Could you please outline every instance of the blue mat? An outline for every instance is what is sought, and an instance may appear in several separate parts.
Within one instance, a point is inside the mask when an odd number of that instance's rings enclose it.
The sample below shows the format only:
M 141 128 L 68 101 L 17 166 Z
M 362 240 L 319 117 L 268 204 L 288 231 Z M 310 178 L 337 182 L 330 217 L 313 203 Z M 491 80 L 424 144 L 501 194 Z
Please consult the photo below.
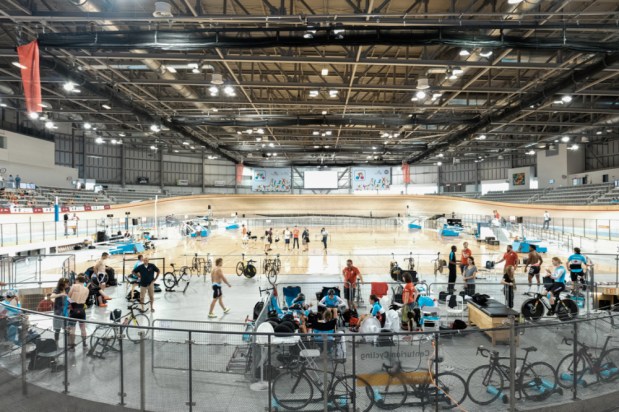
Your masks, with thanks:
M 408 226 L 409 229 L 422 229 L 422 226 L 418 224 L 413 223 L 409 223 Z
M 237 223 L 233 224 L 231 224 L 226 226 L 225 228 L 226 230 L 230 230 L 239 229 L 240 225 Z

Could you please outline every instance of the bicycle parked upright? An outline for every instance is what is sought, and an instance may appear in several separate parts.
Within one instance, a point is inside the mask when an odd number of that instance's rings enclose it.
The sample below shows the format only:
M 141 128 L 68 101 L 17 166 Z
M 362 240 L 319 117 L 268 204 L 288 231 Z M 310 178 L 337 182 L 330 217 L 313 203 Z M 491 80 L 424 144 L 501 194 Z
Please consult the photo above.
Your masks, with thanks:
M 183 266 L 176 270 L 175 264 L 171 262 L 172 272 L 166 272 L 163 277 L 163 282 L 167 293 L 168 292 L 174 292 L 174 288 L 179 285 L 181 281 L 186 282 L 185 287 L 183 289 L 183 293 L 185 293 L 189 286 L 190 282 L 190 274 L 191 268 L 187 266 Z
M 268 282 L 272 285 L 275 285 L 279 271 L 281 267 L 280 255 L 278 253 L 274 259 L 268 258 L 268 253 L 264 252 L 267 257 L 265 257 L 263 265 L 263 272 L 267 277 Z
M 243 252 L 242 256 L 242 260 L 237 263 L 236 268 L 236 274 L 239 276 L 244 276 L 249 279 L 253 278 L 257 272 L 255 265 L 256 261 L 251 259 L 245 262 L 245 255 Z
M 510 357 L 500 357 L 498 351 L 492 350 L 479 346 L 476 353 L 489 359 L 489 364 L 477 367 L 472 371 L 467 380 L 467 389 L 470 399 L 478 405 L 487 405 L 500 398 L 504 404 L 509 403 L 509 394 L 511 371 L 510 365 L 500 362 L 504 360 L 509 361 Z M 521 349 L 525 352 L 524 358 L 517 358 L 516 361 L 522 361 L 520 367 L 515 370 L 515 388 L 520 398 L 535 401 L 541 401 L 546 399 L 554 393 L 562 394 L 562 389 L 557 386 L 556 370 L 547 362 L 535 362 L 531 363 L 527 361 L 529 353 L 538 351 L 536 347 L 532 346 Z
M 559 385 L 566 389 L 573 387 L 575 377 L 576 383 L 583 386 L 587 386 L 593 383 L 605 383 L 614 382 L 619 376 L 619 348 L 609 348 L 609 343 L 614 335 L 607 335 L 605 342 L 602 348 L 590 347 L 583 342 L 577 341 L 577 345 L 576 362 L 574 362 L 574 354 L 571 353 L 565 356 L 559 363 L 557 369 L 559 376 Z M 572 339 L 563 338 L 562 344 L 573 346 L 574 342 Z M 588 381 L 584 378 L 588 375 L 592 375 L 595 379 L 595 382 Z M 599 357 L 594 356 L 590 351 L 599 349 L 600 353 Z

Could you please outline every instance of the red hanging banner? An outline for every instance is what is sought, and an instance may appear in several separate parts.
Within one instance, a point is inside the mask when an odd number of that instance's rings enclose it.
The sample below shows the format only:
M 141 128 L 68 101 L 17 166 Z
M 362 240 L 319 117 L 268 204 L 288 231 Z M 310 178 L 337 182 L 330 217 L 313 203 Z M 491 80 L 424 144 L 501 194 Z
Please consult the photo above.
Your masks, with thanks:
M 236 167 L 236 181 L 237 183 L 241 183 L 242 182 L 243 172 L 243 164 L 237 164 Z
M 29 113 L 34 112 L 42 112 L 42 104 L 39 64 L 39 53 L 38 42 L 35 40 L 25 45 L 17 47 L 17 50 L 21 67 L 21 74 L 25 98 L 26 108 Z
M 402 164 L 402 168 L 403 180 L 404 184 L 410 184 L 411 179 L 410 178 L 410 168 L 409 164 L 405 163 Z

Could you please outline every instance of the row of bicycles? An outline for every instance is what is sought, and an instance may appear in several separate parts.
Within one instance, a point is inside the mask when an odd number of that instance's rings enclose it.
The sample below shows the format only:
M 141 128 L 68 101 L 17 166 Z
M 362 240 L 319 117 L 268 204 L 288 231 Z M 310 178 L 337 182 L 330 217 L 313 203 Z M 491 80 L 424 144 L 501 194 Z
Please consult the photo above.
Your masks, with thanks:
M 505 404 L 509 403 L 510 381 L 513 375 L 516 399 L 537 402 L 545 400 L 554 394 L 562 395 L 564 390 L 571 389 L 575 383 L 582 386 L 614 382 L 619 376 L 619 349 L 610 347 L 610 335 L 601 348 L 595 348 L 578 341 L 576 355 L 571 353 L 563 357 L 556 368 L 544 361 L 530 362 L 529 355 L 539 350 L 534 346 L 522 348 L 525 356 L 516 358 L 516 373 L 511 373 L 509 356 L 500 356 L 499 352 L 479 345 L 476 354 L 488 359 L 488 363 L 473 369 L 466 379 L 452 371 L 431 372 L 441 360 L 429 362 L 428 370 L 405 371 L 399 361 L 383 365 L 380 373 L 352 375 L 338 372 L 338 366 L 346 360 L 336 361 L 327 381 L 323 383 L 324 372 L 315 367 L 312 362 L 303 356 L 285 363 L 283 370 L 273 381 L 273 399 L 277 410 L 304 410 L 312 402 L 324 402 L 325 396 L 331 410 L 349 411 L 354 404 L 357 411 L 368 411 L 372 408 L 386 410 L 404 410 L 408 408 L 429 406 L 443 410 L 458 408 L 468 399 L 478 405 L 489 405 L 494 402 Z M 563 344 L 572 346 L 574 342 L 564 338 Z M 593 355 L 595 350 L 600 356 Z
M 279 253 L 273 257 L 269 257 L 268 253 L 265 253 L 265 257 L 262 264 L 263 273 L 266 277 L 269 283 L 273 286 L 276 284 L 278 275 L 281 269 L 281 261 Z M 245 261 L 245 254 L 242 254 L 242 260 L 237 263 L 236 268 L 236 275 L 250 279 L 255 277 L 257 273 L 256 261 L 251 259 Z

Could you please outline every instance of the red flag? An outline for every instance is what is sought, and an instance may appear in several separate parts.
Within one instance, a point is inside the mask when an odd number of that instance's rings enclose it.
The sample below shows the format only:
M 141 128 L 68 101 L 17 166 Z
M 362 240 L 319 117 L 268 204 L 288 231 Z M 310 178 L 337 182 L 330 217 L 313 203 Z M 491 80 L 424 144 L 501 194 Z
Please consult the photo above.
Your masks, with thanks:
M 41 102 L 42 103 L 40 78 L 39 63 L 39 55 L 38 42 L 35 40 L 25 45 L 17 47 L 17 50 L 21 67 L 21 74 L 25 97 L 26 107 L 28 112 L 42 112 Z
M 236 181 L 237 183 L 241 183 L 242 182 L 243 170 L 243 164 L 237 164 L 236 167 Z
M 410 178 L 410 168 L 409 164 L 405 163 L 402 164 L 402 168 L 403 180 L 404 184 L 410 184 L 411 179 Z

